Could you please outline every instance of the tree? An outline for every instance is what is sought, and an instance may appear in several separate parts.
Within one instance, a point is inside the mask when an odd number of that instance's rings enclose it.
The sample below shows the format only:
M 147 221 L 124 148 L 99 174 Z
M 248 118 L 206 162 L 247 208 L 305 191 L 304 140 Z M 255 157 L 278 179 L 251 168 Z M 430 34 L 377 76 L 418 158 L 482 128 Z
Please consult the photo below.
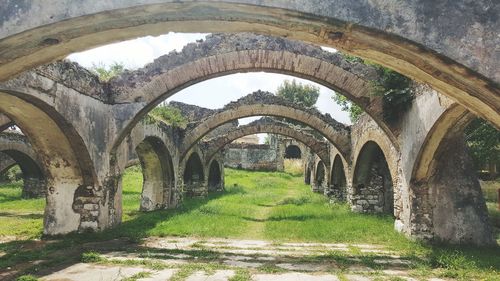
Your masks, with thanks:
M 363 111 L 360 107 L 349 100 L 344 96 L 337 93 L 334 93 L 333 97 L 332 97 L 337 104 L 340 105 L 342 110 L 345 111 L 349 112 L 349 116 L 352 123 L 356 122 L 361 114 L 363 113 Z
M 393 122 L 399 119 L 410 107 L 414 98 L 413 88 L 411 83 L 411 79 L 397 72 L 379 65 L 354 57 L 343 54 L 344 58 L 349 61 L 363 63 L 375 67 L 379 74 L 379 80 L 373 83 L 373 94 L 382 97 L 383 117 L 388 122 Z M 352 122 L 357 121 L 363 110 L 358 106 L 344 96 L 335 93 L 332 98 L 342 107 L 342 110 L 348 111 Z
M 314 108 L 319 96 L 320 90 L 317 86 L 310 84 L 303 84 L 293 79 L 292 81 L 286 80 L 279 86 L 276 92 L 276 95 L 297 104 L 300 104 L 307 108 Z
M 498 130 L 492 125 L 483 119 L 479 118 L 476 118 L 466 127 L 465 132 L 466 141 L 477 168 L 482 168 L 486 166 L 490 169 L 490 173 L 494 166 L 500 164 L 500 131 Z M 495 176 L 494 174 L 489 176 Z
M 125 70 L 124 64 L 121 62 L 115 62 L 109 66 L 105 66 L 105 65 L 101 63 L 97 64 L 98 65 L 94 64 L 93 65 L 90 70 L 91 71 L 97 75 L 101 81 L 107 82 L 108 81 L 112 78 L 119 75 L 120 74 Z

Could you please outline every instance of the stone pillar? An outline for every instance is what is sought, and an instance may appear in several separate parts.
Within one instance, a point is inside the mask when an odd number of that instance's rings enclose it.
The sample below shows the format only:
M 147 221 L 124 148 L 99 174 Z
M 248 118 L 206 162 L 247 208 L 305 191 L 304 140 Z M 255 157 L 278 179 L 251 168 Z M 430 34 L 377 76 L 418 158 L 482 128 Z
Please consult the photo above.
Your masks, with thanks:
M 414 237 L 434 240 L 454 244 L 495 245 L 485 202 L 471 157 L 469 155 L 463 136 L 461 135 L 444 140 L 435 158 L 435 163 L 427 182 L 417 183 L 412 184 L 410 191 L 410 235 Z

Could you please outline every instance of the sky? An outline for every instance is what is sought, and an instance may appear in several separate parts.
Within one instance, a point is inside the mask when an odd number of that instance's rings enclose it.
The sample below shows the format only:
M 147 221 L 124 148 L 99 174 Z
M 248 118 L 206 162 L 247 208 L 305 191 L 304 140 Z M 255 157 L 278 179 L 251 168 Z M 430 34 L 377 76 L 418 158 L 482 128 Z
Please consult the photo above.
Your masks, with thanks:
M 280 74 L 259 72 L 255 73 L 239 73 L 215 78 L 195 84 L 173 95 L 167 101 L 178 101 L 213 109 L 222 107 L 228 103 L 257 90 L 262 90 L 274 92 L 283 81 L 295 79 L 302 83 L 308 83 L 316 85 L 320 88 L 320 94 L 316 106 L 322 113 L 328 113 L 339 122 L 350 124 L 348 113 L 342 110 L 332 99 L 333 91 L 325 87 L 310 81 Z M 179 51 L 188 43 L 204 38 L 208 34 L 192 33 L 170 33 L 160 36 L 149 36 L 107 45 L 81 52 L 69 55 L 68 59 L 74 61 L 87 68 L 97 65 L 108 66 L 116 62 L 123 63 L 127 69 L 137 69 L 151 62 L 156 58 L 174 50 Z M 245 124 L 259 117 L 240 119 L 240 124 Z M 329 48 L 322 48 L 328 51 L 336 52 L 336 50 Z

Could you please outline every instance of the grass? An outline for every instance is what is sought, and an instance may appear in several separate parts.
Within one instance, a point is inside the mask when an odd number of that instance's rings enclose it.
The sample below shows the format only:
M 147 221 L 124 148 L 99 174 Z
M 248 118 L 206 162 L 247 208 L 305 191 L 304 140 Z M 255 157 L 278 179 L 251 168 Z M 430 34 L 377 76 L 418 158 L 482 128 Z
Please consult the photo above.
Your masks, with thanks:
M 6 184 L 4 183 L 0 185 L 0 238 L 3 236 L 14 236 L 28 239 L 40 237 L 42 233 L 43 221 L 43 215 L 45 203 L 45 199 L 21 199 L 22 185 L 22 181 L 11 183 Z
M 303 160 L 301 159 L 284 159 L 284 169 L 286 173 L 296 176 L 300 176 L 303 175 L 304 171 Z
M 500 245 L 500 211 L 498 208 L 498 191 L 500 188 L 500 181 L 481 181 L 481 186 L 488 210 L 491 223 L 495 236 Z
M 0 270 L 16 264 L 41 260 L 45 261 L 26 273 L 35 272 L 41 267 L 68 261 L 57 252 L 69 250 L 83 251 L 77 247 L 85 242 L 109 240 L 122 237 L 135 241 L 148 236 L 176 236 L 221 237 L 272 240 L 277 244 L 291 241 L 306 242 L 370 243 L 384 245 L 415 264 L 413 271 L 415 276 L 428 276 L 430 272 L 439 276 L 460 279 L 498 280 L 500 269 L 500 257 L 498 248 L 487 249 L 423 245 L 409 240 L 393 230 L 393 218 L 383 215 L 365 215 L 351 213 L 347 205 L 339 204 L 331 205 L 323 195 L 312 193 L 309 186 L 304 185 L 302 177 L 289 173 L 252 172 L 225 169 L 226 192 L 215 193 L 204 199 L 187 199 L 180 208 L 173 210 L 164 210 L 146 213 L 138 212 L 142 181 L 142 174 L 139 168 L 134 167 L 127 170 L 123 178 L 123 223 L 117 227 L 97 234 L 70 235 L 65 238 L 38 248 L 32 246 L 33 241 L 16 241 L 0 244 L 0 253 L 5 253 L 0 259 Z M 0 186 L 0 193 L 0 236 L 17 236 L 26 239 L 40 238 L 44 203 L 43 199 L 20 200 L 21 183 Z M 367 266 L 374 266 L 373 256 L 362 253 L 352 245 L 348 253 L 332 253 L 326 256 L 310 258 L 332 259 L 341 264 L 350 264 L 354 256 Z M 495 210 L 495 183 L 483 187 L 493 220 L 500 218 L 499 212 Z M 99 253 L 86 251 L 81 257 L 82 261 L 99 263 Z M 217 254 L 204 249 L 199 249 L 199 259 L 209 260 Z M 207 266 L 198 264 L 184 267 L 179 276 Z M 248 280 L 250 274 L 243 269 L 232 280 Z M 268 266 L 262 271 L 275 271 L 276 267 Z M 74 256 L 74 261 L 79 261 L 80 254 Z M 151 264 L 148 268 L 160 266 Z

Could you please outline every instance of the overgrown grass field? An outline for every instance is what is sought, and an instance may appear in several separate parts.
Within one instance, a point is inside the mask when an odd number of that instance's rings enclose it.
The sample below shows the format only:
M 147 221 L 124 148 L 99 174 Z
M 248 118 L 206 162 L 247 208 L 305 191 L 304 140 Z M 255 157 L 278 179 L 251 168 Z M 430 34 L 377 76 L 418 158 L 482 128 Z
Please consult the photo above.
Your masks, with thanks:
M 0 250 L 7 253 L 4 257 L 0 257 L 0 269 L 24 261 L 30 261 L 45 257 L 55 250 L 86 242 L 126 237 L 135 240 L 150 236 L 176 236 L 221 237 L 273 240 L 277 243 L 291 241 L 345 243 L 349 244 L 368 243 L 383 245 L 405 257 L 415 260 L 418 265 L 417 271 L 421 271 L 423 275 L 437 268 L 444 270 L 444 276 L 466 279 L 498 280 L 494 278 L 500 270 L 500 251 L 496 248 L 487 249 L 463 248 L 444 246 L 427 246 L 409 240 L 393 230 L 393 218 L 388 215 L 368 215 L 351 213 L 347 205 L 341 204 L 330 204 L 323 195 L 310 192 L 310 186 L 303 184 L 303 177 L 294 173 L 251 172 L 225 169 L 225 192 L 211 194 L 208 198 L 187 199 L 181 207 L 173 210 L 164 210 L 146 213 L 138 212 L 142 181 L 142 175 L 139 167 L 133 167 L 127 170 L 123 178 L 123 223 L 116 228 L 96 234 L 70 235 L 57 244 L 48 245 L 44 250 L 21 255 L 16 254 L 16 248 L 24 242 L 15 242 L 0 244 Z M 20 200 L 21 183 L 0 186 L 0 236 L 15 236 L 26 239 L 40 237 L 42 233 L 42 226 L 44 199 Z M 489 197 L 495 195 L 490 191 L 484 191 L 489 204 L 493 200 Z M 499 214 L 493 213 L 492 220 Z

